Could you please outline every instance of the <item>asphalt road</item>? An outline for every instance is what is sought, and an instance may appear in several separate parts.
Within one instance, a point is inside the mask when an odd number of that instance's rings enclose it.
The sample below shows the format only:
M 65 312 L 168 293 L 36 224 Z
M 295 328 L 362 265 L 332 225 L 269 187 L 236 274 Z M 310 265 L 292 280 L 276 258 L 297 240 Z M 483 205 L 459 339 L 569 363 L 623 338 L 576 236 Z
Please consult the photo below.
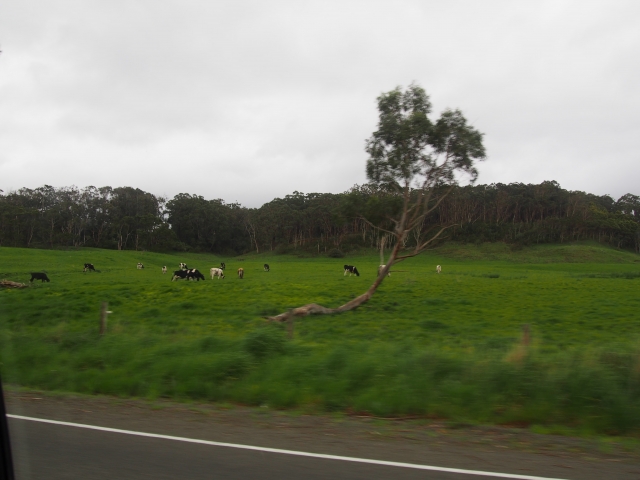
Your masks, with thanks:
M 61 425 L 55 425 L 11 418 L 9 423 L 12 430 L 21 432 L 22 439 L 14 441 L 17 479 L 100 479 L 109 478 L 132 479 L 255 479 L 274 480 L 297 479 L 384 479 L 411 480 L 418 479 L 451 480 L 478 478 L 478 475 L 417 470 L 412 468 L 356 463 L 350 461 L 304 457 L 287 454 L 246 450 L 221 446 L 203 445 L 159 438 L 148 438 L 119 433 L 90 430 Z M 481 476 L 487 479 L 502 477 L 487 475 Z M 24 423 L 18 427 L 17 422 Z
M 538 435 L 506 429 L 459 429 L 448 431 L 438 424 L 429 425 L 319 416 L 294 416 L 262 409 L 156 402 L 152 404 L 142 401 L 10 392 L 7 396 L 11 437 L 18 480 L 37 479 L 94 479 L 101 478 L 144 479 L 320 479 L 433 479 L 554 478 L 576 480 L 640 479 L 640 462 L 636 456 L 622 452 L 599 453 L 599 449 L 590 447 L 582 440 Z M 510 476 L 463 474 L 295 455 L 265 451 L 275 449 L 366 459 L 509 474 Z M 123 430 L 115 432 L 25 420 L 16 416 L 53 420 Z M 126 433 L 125 431 L 201 440 L 206 444 Z M 214 445 L 219 443 L 251 445 L 263 450 L 252 450 Z

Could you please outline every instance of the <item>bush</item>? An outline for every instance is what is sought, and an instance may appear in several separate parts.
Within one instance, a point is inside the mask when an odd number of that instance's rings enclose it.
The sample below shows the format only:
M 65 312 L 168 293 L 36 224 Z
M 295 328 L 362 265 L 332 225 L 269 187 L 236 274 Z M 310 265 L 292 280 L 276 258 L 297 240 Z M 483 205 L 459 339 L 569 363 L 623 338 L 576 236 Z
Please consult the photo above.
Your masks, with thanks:
M 179 241 L 174 244 L 173 248 L 175 251 L 184 252 L 188 252 L 191 250 L 191 246 L 183 242 Z
M 329 250 L 328 254 L 327 252 L 328 257 L 333 258 L 343 258 L 345 255 L 342 251 L 336 248 Z
M 262 328 L 251 333 L 246 336 L 244 342 L 244 347 L 246 351 L 258 359 L 262 359 L 283 352 L 286 340 L 281 330 L 273 328 Z

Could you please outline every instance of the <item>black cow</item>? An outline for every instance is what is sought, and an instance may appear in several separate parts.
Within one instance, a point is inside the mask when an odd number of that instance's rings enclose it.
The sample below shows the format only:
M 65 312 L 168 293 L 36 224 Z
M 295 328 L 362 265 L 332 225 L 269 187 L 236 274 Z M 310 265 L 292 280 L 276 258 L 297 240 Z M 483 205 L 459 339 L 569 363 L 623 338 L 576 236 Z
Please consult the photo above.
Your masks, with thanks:
M 357 277 L 358 276 L 360 275 L 356 267 L 351 265 L 344 265 L 344 274 L 345 276 L 348 272 L 350 276 L 354 273 Z
M 221 262 L 220 267 L 223 271 L 226 267 L 226 266 L 225 262 Z
M 194 280 L 199 281 L 200 279 L 204 281 L 205 279 L 204 275 L 196 269 L 192 269 L 187 271 L 187 279 L 190 280 Z
M 270 267 L 269 265 L 265 263 L 263 269 L 264 267 L 264 271 L 266 272 L 269 272 L 270 271 Z
M 177 270 L 179 271 L 174 271 L 171 282 L 177 279 L 187 279 L 188 277 L 188 271 L 182 270 Z
M 31 272 L 31 277 L 30 282 L 33 282 L 34 278 L 36 280 L 40 279 L 43 284 L 44 281 L 49 282 L 50 282 L 50 280 L 47 275 L 46 273 L 36 272 Z
M 93 271 L 95 272 L 96 270 L 93 264 L 89 263 L 85 263 L 84 266 L 84 272 L 89 271 Z

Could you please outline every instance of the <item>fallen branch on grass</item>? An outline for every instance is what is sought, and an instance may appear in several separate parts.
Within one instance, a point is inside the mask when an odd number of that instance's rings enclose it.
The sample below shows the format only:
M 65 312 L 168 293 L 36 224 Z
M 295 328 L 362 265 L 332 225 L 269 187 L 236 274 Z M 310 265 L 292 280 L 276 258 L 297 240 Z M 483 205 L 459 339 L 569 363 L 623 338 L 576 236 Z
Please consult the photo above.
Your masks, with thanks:
M 367 302 L 371 297 L 385 277 L 391 265 L 387 265 L 381 272 L 380 276 L 376 280 L 372 286 L 364 293 L 344 304 L 336 308 L 328 308 L 314 303 L 305 305 L 301 307 L 295 308 L 281 314 L 275 316 L 267 317 L 269 321 L 285 322 L 296 317 L 302 317 L 310 315 L 326 315 L 346 312 L 354 309 Z
M 0 281 L 0 287 L 7 288 L 26 288 L 30 286 L 28 285 L 4 279 Z
M 333 309 L 327 308 L 317 304 L 309 304 L 304 306 L 292 309 L 287 312 L 280 314 L 276 316 L 264 317 L 271 321 L 285 322 L 294 317 L 301 317 L 309 315 L 320 314 L 330 314 L 334 313 L 338 309 Z

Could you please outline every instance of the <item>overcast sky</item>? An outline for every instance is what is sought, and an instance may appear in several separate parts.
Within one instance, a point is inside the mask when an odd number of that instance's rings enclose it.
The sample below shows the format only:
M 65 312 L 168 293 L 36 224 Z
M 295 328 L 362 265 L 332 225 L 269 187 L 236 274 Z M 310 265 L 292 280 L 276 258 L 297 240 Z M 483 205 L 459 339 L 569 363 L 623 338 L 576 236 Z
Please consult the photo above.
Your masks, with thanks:
M 460 108 L 473 126 L 484 133 L 488 159 L 479 166 L 479 183 L 558 181 L 564 188 L 618 196 L 640 192 L 640 2 L 537 1 L 265 1 L 5 0 L 0 8 L 0 188 L 6 192 L 23 187 L 54 186 L 131 186 L 169 197 L 182 192 L 255 206 L 293 192 L 341 192 L 366 181 L 364 144 L 377 125 L 376 96 L 414 81 L 429 93 L 436 115 L 446 108 Z

